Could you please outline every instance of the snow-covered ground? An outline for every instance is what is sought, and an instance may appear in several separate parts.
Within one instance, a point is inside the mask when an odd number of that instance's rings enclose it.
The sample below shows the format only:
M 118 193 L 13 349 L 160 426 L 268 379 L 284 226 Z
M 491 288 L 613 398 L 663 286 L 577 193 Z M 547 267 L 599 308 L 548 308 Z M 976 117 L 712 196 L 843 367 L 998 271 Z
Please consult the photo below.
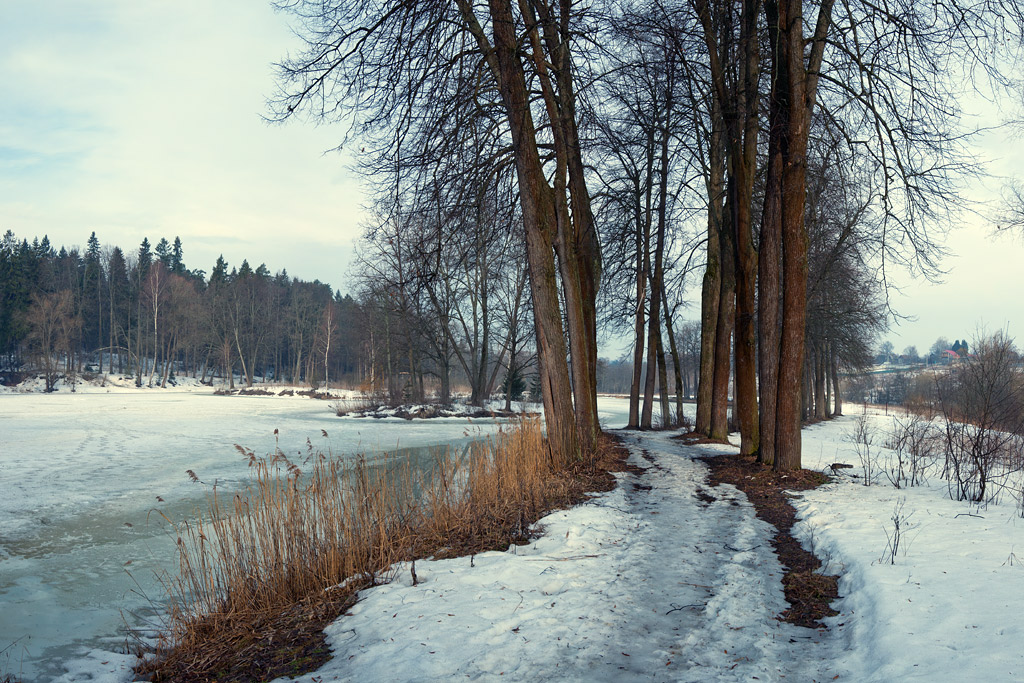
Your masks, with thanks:
M 531 545 L 454 560 L 416 563 L 419 585 L 413 587 L 408 566 L 397 567 L 393 583 L 368 591 L 348 616 L 336 621 L 327 632 L 336 658 L 321 670 L 297 680 L 443 681 L 461 679 L 540 681 L 678 680 L 683 681 L 813 679 L 821 668 L 819 634 L 774 620 L 784 608 L 780 566 L 769 544 L 772 528 L 755 518 L 746 498 L 732 487 L 715 489 L 713 502 L 707 505 L 693 494 L 704 485 L 707 467 L 682 454 L 682 447 L 663 434 L 627 435 L 632 462 L 646 469 L 645 475 L 622 474 L 619 487 L 571 510 L 553 513 L 542 521 L 545 533 Z
M 159 386 L 160 378 L 154 378 L 154 385 L 149 387 L 148 376 L 143 376 L 142 387 L 135 387 L 135 377 L 129 374 L 84 373 L 76 376 L 75 382 L 70 382 L 62 375 L 57 380 L 54 387 L 56 393 L 76 393 L 80 394 L 103 393 L 137 393 L 142 390 L 154 392 L 192 392 L 211 393 L 211 387 L 204 385 L 196 378 L 178 377 L 173 380 L 163 390 Z M 43 376 L 33 376 L 15 386 L 0 385 L 0 393 L 23 394 L 44 393 L 46 385 Z
M 826 570 L 840 575 L 841 614 L 831 620 L 840 655 L 836 670 L 846 679 L 869 681 L 1024 681 L 1024 650 L 1020 646 L 1024 630 L 1024 519 L 1011 491 L 1003 492 L 1000 504 L 980 505 L 950 500 L 946 482 L 937 476 L 942 464 L 936 464 L 926 486 L 896 489 L 881 474 L 872 486 L 863 486 L 861 480 L 842 475 L 829 485 L 803 493 L 794 503 L 803 522 L 793 527 L 800 540 L 826 562 Z M 852 431 L 857 415 L 804 429 L 804 467 L 822 470 L 835 461 L 858 465 L 848 473 L 862 474 L 860 461 L 846 438 Z M 894 418 L 875 411 L 866 416 L 880 442 L 892 431 Z M 894 559 L 888 547 L 894 532 L 894 515 L 901 520 L 901 543 Z M 885 462 L 887 451 L 878 448 L 876 466 Z M 850 413 L 860 412 L 860 406 L 847 406 Z
M 838 610 L 827 631 L 804 629 L 775 621 L 784 606 L 779 565 L 768 543 L 772 530 L 757 518 L 743 495 L 730 486 L 708 487 L 705 466 L 693 458 L 729 447 L 686 447 L 660 433 L 624 433 L 633 461 L 644 474 L 622 473 L 619 487 L 570 510 L 555 512 L 540 522 L 544 532 L 530 545 L 465 558 L 417 562 L 418 585 L 413 587 L 408 566 L 395 567 L 393 582 L 364 592 L 351 614 L 330 625 L 327 635 L 336 657 L 319 671 L 299 679 L 313 683 L 337 680 L 382 681 L 480 679 L 542 680 L 819 681 L 900 681 L 1019 680 L 1024 674 L 1024 653 L 1018 645 L 1024 608 L 1023 571 L 1015 547 L 1024 559 L 1024 522 L 1013 499 L 981 508 L 948 500 L 945 483 L 933 475 L 928 486 L 897 490 L 883 480 L 870 487 L 861 485 L 859 460 L 848 437 L 857 422 L 854 415 L 813 426 L 804 430 L 804 466 L 820 470 L 837 461 L 856 465 L 821 489 L 800 493 L 794 502 L 802 519 L 793 529 L 841 577 Z M 194 396 L 179 408 L 164 407 L 154 432 L 198 414 L 216 414 L 218 402 L 252 401 L 251 410 L 270 410 L 260 419 L 236 412 L 201 419 L 229 429 L 235 422 L 259 425 L 264 437 L 239 440 L 258 451 L 274 448 L 266 432 L 283 423 L 282 435 L 326 428 L 338 440 L 338 418 L 262 407 L 265 402 L 310 411 L 320 402 Z M 74 453 L 45 462 L 41 441 L 29 441 L 30 452 L 10 459 L 6 445 L 10 411 L 7 397 L 0 397 L 0 483 L 5 491 L 16 480 L 9 467 L 29 468 L 43 488 L 48 477 L 73 497 L 90 487 L 69 480 Z M 64 662 L 64 681 L 131 681 L 130 660 L 95 648 Z M 599 406 L 607 428 L 625 423 L 625 400 L 602 398 Z M 895 509 L 902 505 L 903 537 L 894 565 L 886 555 Z M 185 468 L 179 454 L 163 454 L 173 463 L 158 484 L 170 486 Z M 197 466 L 208 469 L 235 456 L 209 441 L 197 446 L 219 452 Z M 881 442 L 892 418 L 874 412 L 868 418 Z M 409 422 L 394 419 L 394 425 L 428 430 L 445 429 L 444 421 Z M 55 585 L 79 580 L 72 570 L 51 578 L 39 567 L 44 580 Z M 95 435 L 131 433 L 131 418 Z M 11 553 L 0 560 L 0 577 L 9 563 L 34 561 Z M 38 404 L 23 409 L 23 421 L 42 420 Z M 393 420 L 351 421 L 375 432 Z M 24 512 L 0 501 L 0 521 Z M 10 581 L 0 578 L 0 599 L 10 605 Z M 126 456 L 114 456 L 109 475 L 119 472 Z M 131 436 L 142 454 L 150 436 Z M 59 492 L 46 499 L 59 511 Z M 32 510 L 27 525 L 42 527 Z M 6 672 L 19 673 L 13 655 Z M 6 545 L 9 531 L 0 525 L 0 537 Z M 92 506 L 115 505 L 98 499 Z

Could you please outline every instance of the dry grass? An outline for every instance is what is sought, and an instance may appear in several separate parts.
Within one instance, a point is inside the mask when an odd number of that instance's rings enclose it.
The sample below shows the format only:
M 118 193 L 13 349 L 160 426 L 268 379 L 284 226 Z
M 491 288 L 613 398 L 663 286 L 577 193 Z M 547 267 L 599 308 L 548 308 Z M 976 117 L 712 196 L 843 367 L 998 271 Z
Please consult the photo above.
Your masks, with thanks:
M 527 542 L 532 524 L 549 510 L 583 500 L 586 491 L 606 490 L 615 484 L 608 472 L 621 457 L 607 441 L 587 462 L 568 462 L 547 450 L 537 419 L 525 419 L 461 453 L 439 452 L 430 471 L 415 472 L 404 462 L 347 462 L 315 452 L 301 468 L 279 453 L 265 459 L 243 450 L 255 475 L 250 489 L 228 497 L 214 490 L 206 518 L 178 526 L 179 574 L 169 581 L 169 623 L 154 657 L 137 672 L 155 681 L 254 681 L 313 670 L 330 657 L 322 635 L 323 627 L 350 607 L 358 589 L 390 579 L 390 567 L 397 561 L 429 556 L 455 556 Z

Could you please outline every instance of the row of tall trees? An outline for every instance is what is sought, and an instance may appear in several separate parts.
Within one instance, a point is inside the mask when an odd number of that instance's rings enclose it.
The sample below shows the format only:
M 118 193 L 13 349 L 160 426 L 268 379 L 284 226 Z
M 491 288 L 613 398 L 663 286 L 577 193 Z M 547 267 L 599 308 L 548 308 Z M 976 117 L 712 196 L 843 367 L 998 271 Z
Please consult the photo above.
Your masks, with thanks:
M 635 294 L 624 298 L 634 323 L 634 371 L 638 373 L 647 344 L 647 381 L 634 375 L 630 425 L 650 427 L 646 414 L 663 334 L 672 335 L 664 323 L 664 273 L 684 259 L 665 247 L 664 216 L 677 237 L 686 233 L 672 205 L 704 205 L 707 221 L 702 302 L 702 356 L 696 430 L 722 440 L 729 430 L 729 410 L 740 427 L 743 451 L 781 469 L 800 466 L 800 421 L 841 412 L 838 369 L 865 365 L 873 339 L 890 313 L 886 293 L 891 269 L 901 266 L 916 275 L 933 276 L 942 255 L 941 238 L 955 212 L 960 182 L 974 170 L 963 146 L 966 132 L 959 124 L 961 98 L 974 84 L 1012 89 L 1014 80 L 1002 67 L 1020 50 L 1022 17 L 1015 2 L 847 3 L 760 0 L 724 1 L 639 2 L 607 8 L 608 67 L 596 86 L 597 153 L 613 170 L 598 167 L 612 230 L 605 230 L 606 254 L 617 254 L 620 268 L 631 262 Z M 630 248 L 616 250 L 631 206 L 636 258 L 626 260 Z M 617 283 L 618 292 L 629 292 L 629 276 Z M 622 189 L 636 187 L 632 204 Z M 638 404 L 641 385 L 646 388 L 643 408 Z
M 542 0 L 443 3 L 395 2 L 326 3 L 300 0 L 280 4 L 296 18 L 304 48 L 281 65 L 281 93 L 272 106 L 282 121 L 301 111 L 321 120 L 347 121 L 369 150 L 370 170 L 388 180 L 380 185 L 395 190 L 382 223 L 429 228 L 424 209 L 435 209 L 444 242 L 472 224 L 474 230 L 490 224 L 490 207 L 481 199 L 492 195 L 504 204 L 497 216 L 509 209 L 508 195 L 500 188 L 514 188 L 515 222 L 505 224 L 520 245 L 529 284 L 538 375 L 550 445 L 569 457 L 590 450 L 599 429 L 596 408 L 596 299 L 601 263 L 581 136 L 575 41 L 591 32 L 589 13 L 580 5 Z
M 507 388 L 537 373 L 532 339 L 532 308 L 528 297 L 524 250 L 513 229 L 518 213 L 506 179 L 498 176 L 482 182 L 478 176 L 460 177 L 450 186 L 395 174 L 396 183 L 407 182 L 405 191 L 382 195 L 375 217 L 364 231 L 356 270 L 361 302 L 376 312 L 373 333 L 376 341 L 366 347 L 380 363 L 383 372 L 375 372 L 370 384 L 397 400 L 400 392 L 417 401 L 425 399 L 424 376 L 431 376 L 438 386 L 438 400 L 445 404 L 450 400 L 453 375 L 464 379 L 469 387 L 471 404 L 480 405 L 501 386 Z M 508 403 L 518 391 L 505 391 Z
M 364 146 L 367 169 L 391 195 L 380 224 L 424 227 L 427 204 L 435 210 L 442 242 L 489 223 L 476 196 L 490 195 L 519 212 L 508 225 L 524 246 L 548 431 L 554 446 L 575 454 L 591 444 L 597 428 L 595 401 L 597 294 L 618 308 L 619 324 L 635 331 L 630 425 L 650 427 L 655 388 L 661 386 L 662 414 L 668 416 L 666 347 L 674 346 L 673 319 L 687 275 L 704 258 L 701 367 L 696 428 L 714 438 L 725 438 L 733 373 L 732 410 L 740 425 L 743 451 L 785 470 L 800 465 L 800 420 L 811 397 L 815 407 L 835 391 L 836 366 L 860 362 L 865 345 L 852 342 L 852 330 L 873 331 L 881 322 L 889 269 L 898 264 L 924 275 L 935 273 L 942 231 L 957 200 L 957 178 L 970 169 L 959 124 L 961 84 L 1014 85 L 999 61 L 1020 47 L 1021 12 L 1013 2 L 803 2 L 799 0 L 640 0 L 624 3 L 556 3 L 549 0 L 456 0 L 452 3 L 287 1 L 280 4 L 295 17 L 304 48 L 280 65 L 280 93 L 270 106 L 281 121 L 301 113 L 322 121 L 344 122 Z M 695 243 L 685 225 L 699 211 L 707 226 Z
M 596 435 L 597 299 L 610 305 L 605 319 L 634 330 L 631 426 L 651 427 L 655 393 L 668 420 L 669 352 L 677 388 L 685 385 L 675 320 L 686 288 L 703 262 L 697 430 L 724 439 L 730 407 L 740 427 L 743 451 L 782 470 L 800 466 L 800 418 L 839 410 L 838 367 L 858 364 L 885 314 L 889 270 L 898 264 L 924 276 L 936 272 L 942 231 L 959 202 L 956 183 L 970 168 L 959 123 L 962 84 L 1016 85 L 1000 67 L 1020 46 L 1022 14 L 1013 2 L 801 2 L 797 0 L 637 0 L 625 3 L 555 3 L 548 0 L 456 0 L 452 3 L 288 0 L 280 5 L 294 16 L 304 47 L 280 65 L 280 94 L 270 105 L 280 121 L 301 113 L 320 120 L 345 122 L 363 146 L 362 165 L 375 179 L 374 213 L 363 245 L 361 306 L 371 306 L 362 363 L 375 389 L 418 397 L 432 374 L 448 394 L 452 367 L 468 377 L 476 401 L 489 392 L 502 373 L 509 384 L 522 366 L 529 328 L 551 445 L 574 455 L 589 450 Z M 290 306 L 290 290 L 263 269 L 217 267 L 206 286 L 192 277 L 193 288 L 210 308 L 217 362 L 251 380 L 259 370 L 308 375 L 313 332 L 301 331 L 301 344 L 274 329 L 266 311 Z M 126 263 L 130 313 L 115 341 L 113 313 L 104 333 L 102 279 L 112 267 L 97 262 L 74 294 L 76 310 L 96 304 L 98 326 L 78 333 L 156 363 L 199 348 L 168 333 L 174 277 L 187 284 L 179 246 L 164 246 L 159 268 Z

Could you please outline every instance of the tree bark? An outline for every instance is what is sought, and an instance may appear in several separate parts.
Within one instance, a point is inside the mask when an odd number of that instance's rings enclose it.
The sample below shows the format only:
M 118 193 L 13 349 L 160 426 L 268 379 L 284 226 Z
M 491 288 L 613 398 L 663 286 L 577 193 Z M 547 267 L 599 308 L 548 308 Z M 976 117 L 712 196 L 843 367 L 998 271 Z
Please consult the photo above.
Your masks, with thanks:
M 758 301 L 760 428 L 760 445 L 757 461 L 772 466 L 775 458 L 775 431 L 777 419 L 778 379 L 778 365 L 780 338 L 781 252 L 781 239 L 782 143 L 787 107 L 785 102 L 786 92 L 781 89 L 777 77 L 777 56 L 772 65 L 773 71 L 769 101 L 769 136 L 765 195 L 760 229 L 758 271 Z M 778 54 L 779 33 L 777 0 L 765 0 L 770 52 L 773 56 Z
M 822 420 L 826 419 L 827 403 L 825 373 L 825 351 L 823 342 L 817 342 L 814 347 L 814 362 L 813 366 L 814 370 L 814 417 L 818 420 Z
M 661 293 L 661 297 L 664 307 L 664 315 L 666 326 L 666 333 L 668 337 L 673 363 L 676 394 L 676 412 L 674 422 L 677 426 L 683 424 L 683 406 L 684 384 L 682 368 L 672 323 L 672 318 L 668 303 L 666 289 L 663 282 Z
M 571 366 L 576 419 L 581 449 L 585 452 L 592 452 L 600 429 L 597 414 L 596 373 L 597 360 L 596 337 L 596 298 L 601 269 L 599 244 L 595 228 L 578 133 L 576 107 L 569 47 L 573 39 L 568 24 L 571 3 L 565 2 L 556 7 L 545 2 L 527 2 L 520 0 L 520 7 L 528 26 L 533 48 L 533 59 L 550 121 L 557 162 L 553 176 L 556 231 L 555 244 L 562 276 L 562 284 L 571 353 Z M 544 32 L 537 30 L 534 13 L 538 13 Z M 553 70 L 548 72 L 549 60 Z
M 842 397 L 840 387 L 838 368 L 838 361 L 837 354 L 833 351 L 830 357 L 830 374 L 833 390 L 832 392 L 834 401 L 834 405 L 833 416 L 839 416 L 843 415 L 842 408 Z
M 824 0 L 821 4 L 807 64 L 804 60 L 804 46 L 802 4 L 801 0 L 766 0 L 765 7 L 773 49 L 772 80 L 775 85 L 770 124 L 775 135 L 770 135 L 769 159 L 777 154 L 781 164 L 781 181 L 777 189 L 780 207 L 781 280 L 782 290 L 781 327 L 777 360 L 777 376 L 774 467 L 777 472 L 798 469 L 801 465 L 801 398 L 792 388 L 800 385 L 804 362 L 807 279 L 807 235 L 804 222 L 807 141 L 826 35 L 830 23 L 832 0 Z
M 661 333 L 661 315 L 664 273 L 664 254 L 667 223 L 669 148 L 668 110 L 671 106 L 671 99 L 666 104 L 666 118 L 660 132 L 658 203 L 653 271 L 650 283 L 650 292 L 647 376 L 644 404 L 644 411 L 641 426 L 645 428 L 652 428 L 651 418 L 655 377 L 655 371 L 664 374 L 664 354 Z M 662 427 L 667 426 L 669 420 L 667 394 L 664 377 L 660 381 L 661 390 L 660 394 L 662 411 L 661 422 Z
M 660 428 L 665 429 L 670 427 L 672 423 L 668 393 L 667 368 L 663 339 L 659 332 L 657 357 L 658 361 L 658 376 L 661 417 Z
M 580 443 L 570 390 L 569 374 L 565 361 L 567 350 L 563 334 L 554 263 L 552 256 L 556 230 L 553 199 L 541 163 L 536 141 L 536 131 L 529 105 L 529 95 L 519 55 L 518 38 L 509 0 L 488 0 L 493 23 L 495 75 L 509 122 L 516 167 L 527 247 L 527 255 L 536 326 L 538 356 L 548 441 L 551 448 L 563 457 L 574 459 L 581 455 Z
M 636 307 L 634 321 L 634 341 L 632 379 L 630 390 L 628 428 L 635 429 L 640 427 L 640 388 L 643 370 L 645 319 L 645 306 L 647 286 L 649 243 L 649 221 L 650 211 L 646 212 L 647 219 L 641 211 L 639 189 L 635 204 L 636 244 Z
M 719 315 L 717 323 L 713 378 L 713 388 L 710 439 L 727 441 L 729 432 L 729 383 L 731 372 L 732 346 L 732 334 L 735 324 L 735 259 L 731 256 L 733 252 L 733 234 L 731 229 L 723 227 L 719 234 L 720 239 L 721 265 L 721 286 L 719 300 Z M 726 206 L 726 213 L 732 210 L 727 199 Z
M 706 180 L 708 196 L 708 218 L 707 263 L 702 286 L 700 366 L 698 376 L 696 417 L 694 430 L 698 433 L 711 436 L 713 398 L 714 394 L 715 358 L 722 289 L 721 234 L 723 218 L 725 195 L 724 175 L 725 159 L 722 141 L 721 117 L 713 115 L 709 155 L 708 176 Z
M 756 371 L 755 302 L 757 259 L 752 230 L 752 207 L 758 131 L 758 97 L 759 59 L 757 22 L 758 18 L 758 0 L 744 0 L 742 7 L 739 52 L 741 61 L 734 99 L 734 111 L 727 111 L 726 123 L 729 151 L 730 198 L 735 264 L 736 293 L 734 406 L 741 432 L 741 455 L 752 455 L 757 452 L 759 439 Z

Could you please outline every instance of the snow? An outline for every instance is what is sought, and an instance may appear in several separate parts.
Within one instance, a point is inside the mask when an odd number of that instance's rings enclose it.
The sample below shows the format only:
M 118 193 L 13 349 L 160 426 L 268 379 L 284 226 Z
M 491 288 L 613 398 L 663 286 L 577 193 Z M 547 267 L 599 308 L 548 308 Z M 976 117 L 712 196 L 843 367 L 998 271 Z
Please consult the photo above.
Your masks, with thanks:
M 187 377 L 177 377 L 170 381 L 165 389 L 159 386 L 160 377 L 155 377 L 153 386 L 148 385 L 148 376 L 144 376 L 141 388 L 135 386 L 135 377 L 129 374 L 83 373 L 72 383 L 67 382 L 63 376 L 56 381 L 54 389 L 56 393 L 78 393 L 82 394 L 138 392 L 142 390 L 168 392 L 194 392 L 211 393 L 211 388 L 200 383 L 199 379 Z M 33 376 L 15 386 L 0 385 L 0 394 L 7 394 L 45 393 L 45 379 L 41 376 Z
M 804 466 L 822 471 L 835 462 L 854 464 L 827 486 L 793 495 L 799 518 L 793 532 L 840 577 L 839 615 L 828 619 L 829 630 L 804 629 L 775 619 L 785 607 L 779 563 L 769 544 L 773 529 L 756 518 L 744 496 L 731 486 L 709 487 L 699 456 L 730 450 L 729 446 L 684 447 L 665 433 L 621 433 L 641 474 L 620 473 L 618 488 L 540 520 L 538 537 L 528 545 L 456 559 L 416 562 L 419 584 L 413 587 L 409 565 L 394 566 L 392 582 L 362 592 L 358 604 L 326 630 L 335 658 L 300 681 L 501 679 L 528 680 L 818 681 L 1016 680 L 1024 673 L 1020 615 L 1024 610 L 1024 521 L 1013 497 L 981 507 L 949 500 L 945 482 L 933 474 L 928 485 L 897 490 L 883 480 L 867 488 L 850 437 L 857 417 L 843 417 L 804 429 Z M 43 514 L 59 518 L 63 494 L 97 507 L 112 506 L 111 525 L 123 516 L 113 502 L 139 488 L 147 493 L 178 487 L 187 458 L 178 451 L 203 452 L 197 473 L 222 476 L 214 464 L 235 460 L 224 445 L 237 437 L 258 452 L 274 448 L 269 430 L 282 423 L 288 450 L 325 425 L 337 450 L 353 441 L 343 424 L 363 429 L 356 442 L 378 441 L 404 427 L 401 439 L 458 436 L 467 420 L 338 420 L 318 401 L 171 395 L 157 401 L 148 394 L 110 398 L 87 409 L 72 396 L 0 396 L 0 484 L 5 492 L 27 478 L 46 503 L 35 508 L 0 499 L 0 584 L 0 600 L 13 605 L 6 566 L 43 562 L 8 548 L 10 540 L 27 543 Z M 60 681 L 131 681 L 130 660 L 94 638 L 62 661 Z M 168 462 L 151 473 L 153 488 L 118 475 L 113 492 L 99 492 L 99 477 L 76 483 L 72 462 L 109 460 L 113 472 L 158 453 Z M 625 424 L 625 399 L 601 397 L 600 412 L 606 428 Z M 51 444 L 40 434 L 51 410 L 68 429 Z M 902 509 L 901 549 L 891 559 L 886 551 L 897 509 Z M 74 571 L 49 578 L 47 566 L 34 566 L 36 581 L 79 581 Z M 867 417 L 879 436 L 889 429 L 891 417 L 869 412 Z M 110 443 L 133 443 L 130 452 L 106 451 L 97 444 L 106 437 Z M 152 449 L 171 437 L 187 439 L 173 452 Z M 6 664 L 0 656 L 0 673 L 18 673 L 16 654 Z M 118 596 L 103 596 L 109 611 L 121 606 Z M 22 455 L 10 456 L 11 427 Z M 57 492 L 44 494 L 48 480 Z
M 539 404 L 520 402 L 513 402 L 510 411 L 512 415 L 505 412 L 504 401 L 491 401 L 482 406 L 473 406 L 466 403 L 458 403 L 446 405 L 426 404 L 408 404 L 393 406 L 373 404 L 366 406 L 359 404 L 347 411 L 343 417 L 383 419 L 391 418 L 410 419 L 421 419 L 510 417 L 519 414 L 539 415 L 543 407 Z
M 830 620 L 837 638 L 844 645 L 839 667 L 855 673 L 856 680 L 889 681 L 972 679 L 1017 680 L 1024 675 L 1024 654 L 1019 645 L 1024 628 L 1019 619 L 1024 610 L 1024 567 L 1015 550 L 1024 548 L 1024 522 L 1015 501 L 1006 495 L 1002 504 L 981 506 L 949 500 L 946 482 L 933 474 L 927 486 L 896 489 L 886 482 L 864 487 L 860 479 L 844 476 L 821 488 L 803 493 L 794 503 L 803 522 L 793 528 L 803 543 L 828 561 L 826 569 L 840 575 L 841 615 Z M 821 469 L 838 460 L 853 464 L 859 462 L 844 439 L 855 418 L 847 417 L 829 424 L 813 426 L 804 430 L 804 467 Z M 897 510 L 903 519 L 902 542 L 892 565 L 886 549 Z M 876 412 L 867 415 L 879 435 L 891 429 L 891 418 Z M 848 471 L 863 473 L 860 467 Z

